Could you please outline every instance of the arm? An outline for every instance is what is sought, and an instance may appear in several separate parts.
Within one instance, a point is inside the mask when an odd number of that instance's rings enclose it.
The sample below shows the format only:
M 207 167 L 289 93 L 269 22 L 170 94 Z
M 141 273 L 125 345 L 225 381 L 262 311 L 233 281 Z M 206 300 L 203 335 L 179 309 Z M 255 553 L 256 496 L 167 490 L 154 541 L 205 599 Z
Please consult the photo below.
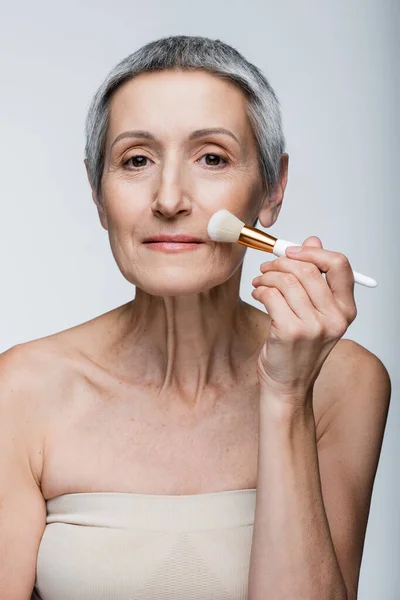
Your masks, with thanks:
M 31 436 L 29 432 L 30 414 L 22 400 L 24 389 L 23 349 L 15 347 L 0 355 L 0 598 L 10 600 L 29 600 L 34 586 L 38 548 L 46 524 L 46 509 L 45 502 L 31 467 L 35 460 L 29 453 Z
M 314 415 L 307 410 L 295 412 L 272 398 L 260 398 L 260 429 L 257 498 L 249 576 L 249 600 L 356 600 L 358 580 L 373 484 L 379 459 L 391 392 L 390 379 L 384 366 L 376 356 L 349 340 L 352 350 L 338 366 L 333 377 L 329 378 L 330 409 L 324 420 L 324 431 L 317 443 Z

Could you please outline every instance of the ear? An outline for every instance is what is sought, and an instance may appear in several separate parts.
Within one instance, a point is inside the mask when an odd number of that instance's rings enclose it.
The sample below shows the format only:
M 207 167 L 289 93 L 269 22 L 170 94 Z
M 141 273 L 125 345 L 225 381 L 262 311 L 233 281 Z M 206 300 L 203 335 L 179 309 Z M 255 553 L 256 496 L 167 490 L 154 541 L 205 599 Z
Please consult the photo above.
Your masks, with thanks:
M 279 180 L 273 192 L 264 197 L 263 204 L 258 217 L 262 226 L 265 227 L 271 227 L 275 222 L 280 212 L 287 183 L 288 177 L 288 167 L 289 157 L 287 153 L 282 153 L 280 159 L 280 171 Z
M 86 168 L 87 175 L 90 186 L 92 190 L 92 198 L 95 203 L 97 207 L 100 220 L 102 227 L 106 230 L 108 230 L 107 218 L 101 201 L 98 197 L 94 188 L 93 183 L 91 178 L 87 159 L 84 159 L 84 163 Z

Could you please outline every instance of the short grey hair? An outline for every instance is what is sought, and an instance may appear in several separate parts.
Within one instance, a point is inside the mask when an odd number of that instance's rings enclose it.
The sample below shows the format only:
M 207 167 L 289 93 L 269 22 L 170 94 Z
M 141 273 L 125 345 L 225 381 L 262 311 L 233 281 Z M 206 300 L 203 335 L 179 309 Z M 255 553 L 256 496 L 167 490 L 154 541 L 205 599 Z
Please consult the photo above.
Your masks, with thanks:
M 169 70 L 205 70 L 222 78 L 232 81 L 240 87 L 248 100 L 247 113 L 257 143 L 260 169 L 264 191 L 268 194 L 274 190 L 279 180 L 280 166 L 280 155 L 285 151 L 285 140 L 283 132 L 280 105 L 277 97 L 270 84 L 259 68 L 247 61 L 236 49 L 220 40 L 197 36 L 176 35 L 162 38 L 147 44 L 125 58 L 115 66 L 98 89 L 90 105 L 85 123 L 86 137 L 85 152 L 92 186 L 100 199 L 101 183 L 104 166 L 104 155 L 109 116 L 109 106 L 112 95 L 122 84 L 143 72 Z

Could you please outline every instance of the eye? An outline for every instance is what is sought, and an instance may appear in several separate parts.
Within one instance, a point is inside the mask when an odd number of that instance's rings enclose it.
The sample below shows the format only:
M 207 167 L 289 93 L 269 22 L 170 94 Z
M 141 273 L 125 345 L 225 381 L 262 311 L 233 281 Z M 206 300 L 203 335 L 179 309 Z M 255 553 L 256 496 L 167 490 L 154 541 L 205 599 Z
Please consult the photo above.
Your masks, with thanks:
M 217 154 L 211 153 L 206 153 L 208 154 L 204 154 L 201 158 L 208 157 L 212 157 L 211 160 L 211 165 L 208 161 L 207 165 L 213 167 L 217 167 L 221 166 L 219 164 L 215 164 L 215 160 L 220 161 L 222 160 L 226 165 L 227 162 L 228 161 L 221 156 Z
M 145 161 L 151 160 L 149 158 L 143 155 L 133 155 L 123 162 L 123 166 L 127 166 L 130 161 L 134 161 L 131 164 L 134 168 L 130 170 L 137 170 L 142 167 L 146 166 Z M 224 161 L 222 162 L 226 165 L 228 161 L 220 155 L 212 153 L 207 153 L 202 156 L 200 160 L 205 157 L 211 157 L 211 162 L 210 160 L 206 161 L 209 167 L 220 167 L 220 161 Z
M 133 165 L 136 169 L 145 166 L 145 161 L 150 159 L 143 155 L 134 155 L 130 157 L 123 163 L 123 166 L 126 166 L 129 162 L 130 161 L 136 161 L 136 163 L 134 162 L 132 163 Z

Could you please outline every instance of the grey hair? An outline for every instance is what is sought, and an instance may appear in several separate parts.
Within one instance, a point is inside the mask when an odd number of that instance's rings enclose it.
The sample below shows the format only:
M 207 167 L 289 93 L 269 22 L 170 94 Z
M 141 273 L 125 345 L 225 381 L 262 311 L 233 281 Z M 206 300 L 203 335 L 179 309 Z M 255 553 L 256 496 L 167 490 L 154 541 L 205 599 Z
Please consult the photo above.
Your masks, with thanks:
M 115 66 L 98 89 L 90 105 L 85 123 L 86 137 L 85 153 L 92 185 L 99 198 L 101 193 L 101 182 L 104 166 L 105 143 L 109 119 L 109 106 L 112 95 L 122 84 L 143 72 L 167 70 L 205 70 L 238 85 L 247 97 L 247 114 L 257 142 L 260 169 L 265 193 L 274 190 L 279 180 L 280 166 L 280 156 L 285 148 L 285 140 L 283 132 L 280 106 L 277 96 L 266 78 L 258 68 L 249 62 L 234 48 L 220 40 L 197 36 L 176 35 L 162 38 L 147 44 L 125 58 Z

